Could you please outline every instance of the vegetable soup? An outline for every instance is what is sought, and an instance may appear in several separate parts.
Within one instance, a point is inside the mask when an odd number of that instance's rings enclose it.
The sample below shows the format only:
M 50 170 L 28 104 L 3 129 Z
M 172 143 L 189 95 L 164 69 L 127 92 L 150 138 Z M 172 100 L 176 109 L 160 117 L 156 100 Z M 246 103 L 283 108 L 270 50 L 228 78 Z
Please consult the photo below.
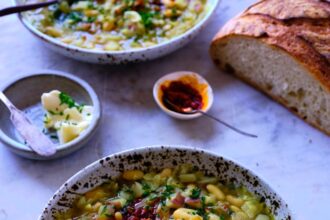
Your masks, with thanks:
M 165 220 L 169 219 L 180 220 L 273 220 L 274 218 L 269 209 L 262 200 L 251 193 L 244 186 L 238 186 L 232 183 L 223 183 L 213 176 L 207 176 L 190 165 L 186 164 L 173 168 L 166 168 L 159 172 L 153 172 L 145 173 L 140 170 L 131 170 L 123 172 L 121 176 L 117 179 L 109 181 L 82 195 L 73 203 L 73 208 L 64 213 L 59 213 L 56 219 L 65 220 L 69 219 L 82 220 Z
M 191 28 L 200 20 L 204 17 L 206 4 L 206 0 L 63 0 L 58 4 L 52 5 L 46 8 L 26 13 L 26 17 L 38 30 L 67 44 L 83 48 L 110 51 L 128 50 L 149 47 L 169 40 L 174 37 L 182 34 Z

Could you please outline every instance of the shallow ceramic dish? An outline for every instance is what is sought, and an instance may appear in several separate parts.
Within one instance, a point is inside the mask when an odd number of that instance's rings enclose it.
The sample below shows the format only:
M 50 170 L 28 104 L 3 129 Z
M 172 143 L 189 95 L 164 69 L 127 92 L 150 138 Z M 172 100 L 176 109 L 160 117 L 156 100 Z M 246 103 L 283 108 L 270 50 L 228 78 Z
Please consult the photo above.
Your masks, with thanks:
M 32 33 L 47 46 L 51 49 L 59 53 L 68 57 L 87 62 L 103 64 L 123 64 L 131 62 L 138 62 L 150 60 L 163 56 L 172 52 L 180 48 L 185 45 L 195 37 L 205 26 L 207 22 L 215 11 L 220 0 L 207 0 L 206 7 L 205 7 L 207 11 L 203 19 L 202 19 L 193 27 L 189 30 L 183 34 L 173 38 L 170 40 L 154 46 L 139 49 L 122 51 L 98 51 L 80 48 L 78 47 L 66 44 L 37 30 L 33 25 L 26 20 L 22 14 L 19 15 L 20 20 L 28 30 Z M 16 5 L 22 4 L 27 0 L 13 0 Z
M 44 112 L 41 103 L 41 97 L 42 93 L 50 91 L 54 89 L 64 91 L 72 96 L 78 103 L 82 103 L 94 106 L 93 118 L 91 123 L 88 128 L 81 133 L 77 138 L 65 144 L 58 145 L 56 154 L 50 157 L 45 157 L 38 155 L 25 145 L 23 141 L 13 126 L 10 120 L 10 114 L 4 104 L 0 102 L 0 141 L 13 152 L 21 156 L 32 159 L 39 159 L 41 160 L 57 158 L 68 154 L 78 149 L 84 145 L 94 133 L 98 124 L 101 114 L 100 107 L 100 103 L 96 94 L 92 88 L 84 81 L 70 74 L 57 71 L 44 70 L 36 73 L 23 75 L 6 83 L 1 89 L 11 101 L 29 117 L 32 122 L 42 129 L 43 127 L 43 118 Z
M 202 114 L 197 112 L 192 114 L 184 114 L 168 109 L 164 104 L 162 100 L 162 97 L 161 86 L 169 82 L 178 80 L 183 77 L 187 77 L 185 76 L 191 77 L 197 80 L 199 85 L 205 85 L 206 88 L 204 92 L 199 91 L 206 94 L 202 94 L 203 98 L 204 100 L 205 98 L 205 103 L 201 109 L 203 112 L 207 112 L 211 107 L 213 103 L 213 92 L 211 87 L 209 84 L 203 77 L 196 73 L 188 71 L 177 71 L 179 72 L 175 72 L 168 74 L 167 74 L 162 77 L 154 84 L 153 91 L 153 97 L 157 104 L 164 112 L 172 117 L 185 120 L 192 119 L 202 116 Z
M 185 147 L 173 146 L 175 147 L 154 146 L 134 149 L 111 155 L 97 161 L 86 167 L 76 174 L 59 188 L 47 205 L 39 219 L 40 220 L 49 220 L 54 218 L 54 213 L 62 212 L 70 208 L 77 195 L 84 193 L 103 183 L 112 177 L 118 177 L 123 170 L 140 169 L 146 171 L 156 167 L 160 169 L 167 167 L 171 167 L 183 164 L 189 163 L 194 165 L 201 170 L 206 172 L 207 174 L 216 176 L 225 181 L 241 183 L 251 192 L 265 199 L 265 203 L 270 207 L 272 212 L 277 220 L 289 220 L 293 219 L 290 211 L 287 205 L 273 189 L 266 183 L 252 172 L 244 168 L 240 165 L 232 161 L 204 150 Z

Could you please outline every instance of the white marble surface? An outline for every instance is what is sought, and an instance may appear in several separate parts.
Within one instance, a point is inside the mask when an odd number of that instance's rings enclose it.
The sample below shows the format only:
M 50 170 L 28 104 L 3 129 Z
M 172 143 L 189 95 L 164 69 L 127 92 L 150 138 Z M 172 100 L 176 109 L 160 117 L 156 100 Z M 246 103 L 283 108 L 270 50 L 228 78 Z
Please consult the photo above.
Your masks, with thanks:
M 124 66 L 100 66 L 82 63 L 57 55 L 43 46 L 21 25 L 16 16 L 0 17 L 0 84 L 17 74 L 44 68 L 56 69 L 73 73 L 89 82 L 95 89 L 103 103 L 103 118 L 100 129 L 88 146 L 65 158 L 46 162 L 32 161 L 18 157 L 0 145 L 0 220 L 25 219 L 36 219 L 47 201 L 63 182 L 83 167 L 97 159 L 109 154 L 133 147 L 157 144 L 181 144 L 201 147 L 232 158 L 258 173 L 268 181 L 285 199 L 300 220 L 330 219 L 329 205 L 330 187 L 330 138 L 306 124 L 279 105 L 255 90 L 229 75 L 220 73 L 211 62 L 207 53 L 210 40 L 217 30 L 225 21 L 250 4 L 254 0 L 223 0 L 211 22 L 201 34 L 191 43 L 184 48 L 166 57 L 150 62 Z M 252 139 L 241 136 L 205 118 L 189 121 L 178 121 L 170 118 L 158 109 L 152 98 L 152 85 L 162 74 L 177 70 L 190 70 L 202 73 L 214 88 L 215 102 L 210 112 L 241 128 L 259 134 L 259 139 Z M 11 4 L 9 0 L 0 0 L 0 8 Z

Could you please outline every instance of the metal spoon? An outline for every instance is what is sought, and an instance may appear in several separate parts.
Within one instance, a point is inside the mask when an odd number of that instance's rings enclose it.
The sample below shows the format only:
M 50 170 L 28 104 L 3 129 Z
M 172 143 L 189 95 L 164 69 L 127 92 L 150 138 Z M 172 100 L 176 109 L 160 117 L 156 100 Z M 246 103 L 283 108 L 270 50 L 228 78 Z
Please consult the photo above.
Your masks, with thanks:
M 195 109 L 190 108 L 192 107 L 185 108 L 181 108 L 177 106 L 177 105 L 165 98 L 163 98 L 164 102 L 165 102 L 172 107 L 175 111 L 185 114 L 190 114 L 199 113 L 209 118 L 214 120 L 232 130 L 233 130 L 238 133 L 249 137 L 257 138 L 259 136 L 252 134 L 248 133 L 240 130 L 241 129 L 236 128 L 221 120 L 201 110 Z
M 50 156 L 56 153 L 55 144 L 34 125 L 30 121 L 24 114 L 24 113 L 17 109 L 10 101 L 5 95 L 4 93 L 0 91 L 0 99 L 6 106 L 9 110 L 11 114 L 10 118 L 14 126 L 26 142 L 27 144 L 33 151 L 42 156 Z
M 51 1 L 37 3 L 29 4 L 20 5 L 16 6 L 8 7 L 0 10 L 0 17 L 3 16 L 15 13 L 17 13 L 32 10 L 48 6 L 53 4 L 60 3 L 61 0 L 49 0 Z

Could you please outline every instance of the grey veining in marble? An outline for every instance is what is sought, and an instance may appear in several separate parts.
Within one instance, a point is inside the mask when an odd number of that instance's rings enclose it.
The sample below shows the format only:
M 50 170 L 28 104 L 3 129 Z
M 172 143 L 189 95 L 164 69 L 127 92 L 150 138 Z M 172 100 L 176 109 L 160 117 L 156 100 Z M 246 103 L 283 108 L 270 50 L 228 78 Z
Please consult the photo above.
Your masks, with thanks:
M 97 159 L 106 155 L 133 147 L 156 144 L 181 144 L 205 148 L 234 159 L 264 177 L 285 199 L 300 220 L 321 219 L 330 219 L 329 206 L 330 184 L 330 138 L 308 125 L 279 105 L 252 88 L 232 77 L 217 70 L 208 57 L 208 45 L 218 28 L 231 17 L 253 2 L 253 0 L 223 0 L 215 15 L 203 33 L 182 49 L 168 56 L 149 62 L 124 66 L 100 66 L 78 62 L 56 54 L 46 48 L 25 29 L 14 15 L 0 18 L 0 84 L 14 75 L 37 69 L 56 69 L 73 73 L 89 82 L 99 95 L 103 105 L 103 117 L 100 128 L 95 136 L 86 147 L 65 158 L 46 162 L 32 161 L 18 157 L 0 145 L 0 220 L 19 219 L 36 219 L 41 212 L 45 204 L 59 186 L 67 179 L 83 167 Z M 241 136 L 205 118 L 188 121 L 178 121 L 167 116 L 157 107 L 152 98 L 152 87 L 154 82 L 165 73 L 178 70 L 189 70 L 201 73 L 213 86 L 215 98 L 211 113 L 242 129 L 259 135 L 259 139 L 252 139 Z M 0 0 L 0 8 L 11 4 L 9 0 Z

